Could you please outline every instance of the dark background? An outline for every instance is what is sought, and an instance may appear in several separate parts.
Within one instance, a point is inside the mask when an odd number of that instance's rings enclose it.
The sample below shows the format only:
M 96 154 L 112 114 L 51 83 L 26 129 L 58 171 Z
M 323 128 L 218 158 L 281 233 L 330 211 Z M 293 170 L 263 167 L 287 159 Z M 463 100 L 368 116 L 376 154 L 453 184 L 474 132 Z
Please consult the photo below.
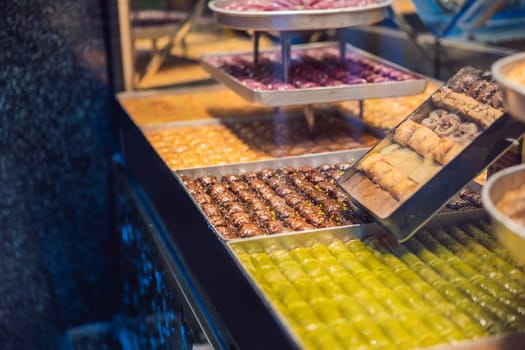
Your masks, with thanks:
M 77 0 L 2 0 L 0 20 L 0 348 L 4 350 L 15 349 L 59 349 L 65 330 L 82 324 L 109 319 L 118 309 L 118 295 L 116 235 L 111 230 L 110 206 L 111 190 L 111 143 L 110 130 L 112 94 L 108 85 L 107 59 L 105 50 L 102 2 Z

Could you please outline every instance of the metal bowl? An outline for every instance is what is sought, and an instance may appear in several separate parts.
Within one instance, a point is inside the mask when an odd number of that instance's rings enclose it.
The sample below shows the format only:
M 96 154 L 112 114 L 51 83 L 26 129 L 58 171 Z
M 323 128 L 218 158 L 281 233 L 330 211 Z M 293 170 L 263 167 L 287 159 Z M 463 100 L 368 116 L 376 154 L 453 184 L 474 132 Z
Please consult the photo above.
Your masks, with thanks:
M 521 64 L 525 65 L 525 52 L 521 53 L 516 54 L 500 59 L 494 63 L 491 68 L 493 78 L 499 83 L 502 94 L 503 103 L 508 113 L 509 113 L 515 118 L 525 123 L 525 85 L 512 81 L 507 78 L 507 75 L 511 69 L 517 65 Z
M 498 238 L 509 251 L 516 261 L 525 265 L 525 228 L 498 210 L 495 206 L 507 192 L 516 189 L 525 183 L 525 164 L 521 164 L 504 169 L 498 172 L 488 180 L 482 191 L 482 200 L 484 206 L 492 218 L 492 223 Z

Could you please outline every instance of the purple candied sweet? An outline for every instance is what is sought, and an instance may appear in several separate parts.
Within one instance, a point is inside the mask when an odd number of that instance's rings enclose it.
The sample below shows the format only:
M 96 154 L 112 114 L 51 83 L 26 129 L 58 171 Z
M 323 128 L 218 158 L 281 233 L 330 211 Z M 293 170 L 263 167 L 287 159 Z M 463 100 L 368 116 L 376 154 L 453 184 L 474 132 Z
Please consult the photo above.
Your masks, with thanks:
M 273 90 L 282 91 L 294 89 L 295 87 L 294 85 L 282 82 L 277 81 L 273 81 L 273 82 L 267 85 L 270 90 Z
M 253 79 L 247 78 L 243 78 L 245 79 L 239 79 L 240 82 L 247 87 L 253 90 L 269 90 L 269 88 L 264 84 L 260 82 Z
M 352 74 L 346 70 L 342 68 L 341 68 L 336 71 L 333 74 L 335 78 L 343 83 L 351 85 L 356 84 L 361 84 L 366 83 L 366 80 L 357 76 Z
M 346 63 L 339 62 L 339 53 L 336 48 L 331 47 L 322 50 L 316 49 L 303 50 L 295 53 L 289 68 L 289 83 L 284 82 L 280 76 L 282 68 L 279 62 L 280 53 L 265 53 L 260 56 L 259 64 L 255 65 L 251 54 L 239 55 L 231 57 L 221 67 L 224 71 L 237 79 L 247 88 L 257 91 L 283 91 L 297 88 L 302 89 L 307 89 L 325 86 L 333 86 L 362 84 L 367 82 L 376 83 L 414 79 L 412 75 L 400 71 L 395 68 L 382 64 L 354 53 L 346 53 Z M 487 97 L 493 97 L 489 93 Z
M 338 86 L 343 85 L 343 82 L 339 80 L 328 77 L 329 78 L 324 79 L 320 81 L 323 86 Z
M 349 85 L 354 85 L 363 84 L 367 82 L 365 79 L 359 77 L 353 76 L 349 76 L 348 78 L 344 80 L 344 84 L 345 83 Z
M 367 80 L 368 82 L 379 83 L 392 81 L 389 78 L 378 74 L 372 74 L 367 77 Z
M 320 9 L 343 8 L 360 7 L 378 3 L 377 0 L 276 0 L 272 1 L 266 0 L 260 0 L 256 1 L 239 1 L 230 3 L 223 8 L 233 11 L 257 11 L 264 12 L 268 11 L 291 10 Z
M 306 89 L 320 87 L 320 85 L 316 83 L 308 81 L 298 79 L 296 80 L 292 80 L 292 81 L 296 87 L 303 89 Z

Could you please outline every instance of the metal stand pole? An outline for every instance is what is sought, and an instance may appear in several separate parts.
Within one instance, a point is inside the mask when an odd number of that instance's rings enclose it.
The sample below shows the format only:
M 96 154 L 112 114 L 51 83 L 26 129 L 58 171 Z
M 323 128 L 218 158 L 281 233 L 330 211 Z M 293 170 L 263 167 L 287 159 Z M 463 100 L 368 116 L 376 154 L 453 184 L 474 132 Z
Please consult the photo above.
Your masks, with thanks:
M 344 28 L 339 28 L 341 29 L 337 29 L 336 35 L 337 35 L 339 50 L 340 61 L 343 65 L 346 61 L 346 43 L 345 32 Z
M 289 74 L 288 69 L 290 64 L 291 46 L 290 39 L 287 33 L 286 32 L 280 32 L 281 42 L 282 63 L 283 73 L 283 79 L 285 83 L 289 83 Z
M 259 64 L 259 49 L 260 35 L 261 33 L 257 31 L 255 31 L 254 34 L 254 64 L 257 65 Z

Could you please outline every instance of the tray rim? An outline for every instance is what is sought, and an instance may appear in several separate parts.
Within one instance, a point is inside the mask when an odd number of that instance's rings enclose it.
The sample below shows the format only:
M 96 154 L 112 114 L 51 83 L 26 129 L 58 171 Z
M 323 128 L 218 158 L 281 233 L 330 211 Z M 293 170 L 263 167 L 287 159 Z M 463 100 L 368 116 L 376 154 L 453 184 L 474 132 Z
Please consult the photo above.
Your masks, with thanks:
M 262 30 L 279 30 L 284 31 L 341 28 L 377 23 L 388 16 L 388 8 L 392 5 L 392 0 L 380 0 L 381 3 L 363 6 L 357 6 L 334 9 L 315 10 L 290 10 L 268 11 L 246 11 L 230 10 L 224 9 L 224 3 L 230 3 L 235 0 L 214 0 L 207 5 L 214 13 L 219 24 L 232 28 Z M 334 25 L 335 18 L 341 22 L 337 25 Z
M 342 240 L 357 239 L 361 238 L 353 232 L 361 226 L 374 226 L 374 229 L 383 229 L 378 225 L 374 223 L 371 224 L 353 225 L 349 227 L 340 227 L 332 228 L 335 234 L 327 238 L 323 238 L 324 230 L 317 230 L 297 232 L 272 236 L 257 237 L 233 240 L 223 242 L 232 257 L 239 267 L 243 275 L 269 310 L 275 317 L 277 322 L 287 332 L 291 339 L 299 345 L 303 345 L 299 337 L 279 309 L 274 306 L 271 300 L 259 285 L 259 284 L 238 257 L 237 249 L 246 252 L 254 242 L 260 246 L 269 241 L 268 246 L 275 242 L 282 247 L 291 246 L 289 242 L 282 242 L 284 241 L 303 236 L 314 236 L 310 239 L 319 242 L 325 242 L 336 239 Z M 473 350 L 484 349 L 488 346 L 497 346 L 501 343 L 515 339 L 521 340 L 525 340 L 525 332 L 520 332 L 492 335 L 487 335 L 481 338 L 464 340 L 455 344 L 437 344 L 429 347 L 417 348 L 420 350 Z M 424 229 L 438 227 L 443 227 L 444 223 L 452 225 L 459 225 L 479 220 L 488 220 L 490 217 L 486 210 L 482 208 L 473 210 L 438 214 L 422 228 Z M 296 246 L 307 246 L 302 241 Z M 259 251 L 265 248 L 259 247 Z
M 274 15 L 299 15 L 306 14 L 319 15 L 337 13 L 345 13 L 343 14 L 358 12 L 362 12 L 377 9 L 382 9 L 391 5 L 393 0 L 378 0 L 378 3 L 361 6 L 353 6 L 337 8 L 321 9 L 288 10 L 251 11 L 229 10 L 225 9 L 220 6 L 224 3 L 230 4 L 228 3 L 239 1 L 237 0 L 214 0 L 208 3 L 208 5 L 212 11 L 226 14 L 237 15 L 240 17 L 270 17 Z

